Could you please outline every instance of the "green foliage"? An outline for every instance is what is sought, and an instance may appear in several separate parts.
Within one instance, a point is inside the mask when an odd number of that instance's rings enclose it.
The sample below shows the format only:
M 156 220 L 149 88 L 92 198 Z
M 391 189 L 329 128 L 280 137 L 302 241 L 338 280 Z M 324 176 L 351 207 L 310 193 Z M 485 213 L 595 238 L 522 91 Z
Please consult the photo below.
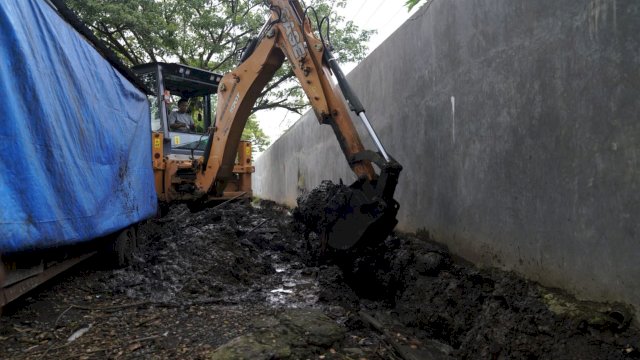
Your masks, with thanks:
M 405 2 L 405 6 L 408 8 L 408 12 L 409 11 L 419 3 L 423 1 L 424 0 L 408 0 Z M 428 2 L 427 0 L 426 2 Z
M 243 49 L 251 37 L 256 36 L 270 12 L 261 0 L 67 0 L 68 5 L 126 64 L 133 65 L 152 61 L 177 62 L 222 73 L 228 72 L 236 66 Z M 337 57 L 343 62 L 362 60 L 366 51 L 366 42 L 374 32 L 362 30 L 333 11 L 346 6 L 346 0 L 312 0 L 309 5 L 315 6 L 320 19 L 329 15 L 331 27 L 330 37 Z M 279 107 L 301 113 L 308 103 L 289 66 L 285 63 L 257 101 L 254 111 Z
M 255 115 L 251 115 L 248 119 L 242 134 L 241 140 L 247 140 L 251 141 L 254 152 L 261 152 L 265 150 L 269 145 L 270 141 L 266 135 L 261 128 L 260 128 Z

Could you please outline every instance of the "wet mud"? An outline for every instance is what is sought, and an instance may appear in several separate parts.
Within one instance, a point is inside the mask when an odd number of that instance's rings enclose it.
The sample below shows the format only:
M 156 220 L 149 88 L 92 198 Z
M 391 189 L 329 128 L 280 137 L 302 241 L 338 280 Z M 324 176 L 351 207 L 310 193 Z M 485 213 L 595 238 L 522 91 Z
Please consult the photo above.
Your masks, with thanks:
M 139 249 L 128 266 L 115 270 L 93 259 L 6 308 L 0 320 L 0 359 L 122 359 L 139 358 L 162 359 L 339 359 L 639 359 L 640 335 L 631 323 L 631 310 L 620 304 L 585 303 L 503 271 L 477 268 L 452 257 L 447 250 L 425 235 L 392 234 L 383 242 L 364 244 L 348 252 L 321 248 L 317 226 L 270 202 L 238 201 L 192 213 L 185 205 L 173 205 L 166 216 L 149 221 L 138 228 Z M 306 219 L 323 215 L 316 210 L 323 201 L 319 198 Z

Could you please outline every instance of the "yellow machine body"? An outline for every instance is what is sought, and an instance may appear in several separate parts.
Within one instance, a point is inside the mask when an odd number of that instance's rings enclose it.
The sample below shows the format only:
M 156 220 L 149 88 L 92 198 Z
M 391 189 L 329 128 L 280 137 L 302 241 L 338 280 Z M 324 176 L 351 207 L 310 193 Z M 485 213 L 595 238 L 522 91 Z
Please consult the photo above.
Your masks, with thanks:
M 250 141 L 241 140 L 237 149 L 237 156 L 233 171 L 233 177 L 225 184 L 225 188 L 221 196 L 208 196 L 204 192 L 192 191 L 181 191 L 181 189 L 189 189 L 193 184 L 195 177 L 185 176 L 196 169 L 199 158 L 192 158 L 188 155 L 164 154 L 163 137 L 163 132 L 154 132 L 152 136 L 152 154 L 155 185 L 158 198 L 161 202 L 186 201 L 206 196 L 206 200 L 221 200 L 244 196 L 245 197 L 252 197 L 252 191 L 251 177 L 255 169 L 252 156 L 252 146 Z

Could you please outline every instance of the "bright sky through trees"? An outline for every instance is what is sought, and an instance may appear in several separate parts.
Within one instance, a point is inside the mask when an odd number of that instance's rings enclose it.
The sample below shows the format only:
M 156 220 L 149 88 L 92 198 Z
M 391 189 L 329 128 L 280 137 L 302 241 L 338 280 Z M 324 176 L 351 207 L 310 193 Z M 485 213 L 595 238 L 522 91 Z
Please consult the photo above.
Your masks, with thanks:
M 373 35 L 368 44 L 369 49 L 367 53 L 370 53 L 405 22 L 410 16 L 418 10 L 419 6 L 414 7 L 409 13 L 404 1 L 400 0 L 349 0 L 345 8 L 338 8 L 334 9 L 347 19 L 352 21 L 359 27 L 368 30 L 376 30 L 377 34 Z M 299 118 L 299 114 L 287 112 L 283 110 L 271 110 L 256 113 L 261 127 L 273 142 Z M 353 63 L 341 64 L 346 74 L 353 69 L 357 64 Z

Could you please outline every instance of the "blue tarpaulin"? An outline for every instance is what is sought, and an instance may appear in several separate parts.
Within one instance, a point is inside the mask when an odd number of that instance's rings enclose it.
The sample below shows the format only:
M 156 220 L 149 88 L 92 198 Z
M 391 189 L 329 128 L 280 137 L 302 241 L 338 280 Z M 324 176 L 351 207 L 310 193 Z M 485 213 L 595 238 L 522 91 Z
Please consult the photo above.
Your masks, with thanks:
M 0 5 L 0 158 L 0 253 L 51 247 L 85 241 L 109 234 L 154 215 L 157 207 L 152 171 L 150 117 L 148 102 L 145 95 L 117 71 L 44 0 L 1 0 Z

